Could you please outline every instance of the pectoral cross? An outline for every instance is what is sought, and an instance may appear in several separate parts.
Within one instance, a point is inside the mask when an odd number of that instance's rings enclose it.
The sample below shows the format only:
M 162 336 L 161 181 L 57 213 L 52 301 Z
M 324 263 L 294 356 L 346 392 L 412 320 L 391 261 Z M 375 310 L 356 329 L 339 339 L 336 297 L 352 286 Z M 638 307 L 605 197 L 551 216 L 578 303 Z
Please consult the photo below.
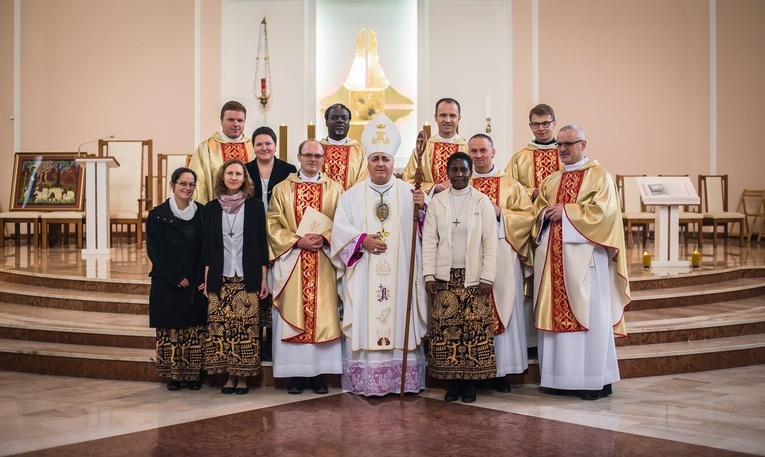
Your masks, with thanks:
M 460 222 L 457 218 L 454 222 L 453 220 L 453 224 L 455 225 L 455 227 L 460 224 Z

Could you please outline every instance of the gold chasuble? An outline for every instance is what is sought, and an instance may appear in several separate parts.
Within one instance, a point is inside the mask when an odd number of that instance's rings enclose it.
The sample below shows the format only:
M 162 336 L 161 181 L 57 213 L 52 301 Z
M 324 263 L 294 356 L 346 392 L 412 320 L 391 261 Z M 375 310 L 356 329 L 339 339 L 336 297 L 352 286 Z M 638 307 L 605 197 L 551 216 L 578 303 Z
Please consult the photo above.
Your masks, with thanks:
M 323 174 L 317 182 L 304 182 L 294 173 L 274 187 L 267 216 L 270 256 L 274 263 L 271 270 L 273 277 L 273 301 L 284 322 L 281 333 L 282 341 L 294 343 L 319 343 L 331 341 L 341 337 L 338 309 L 339 302 L 336 285 L 336 271 L 328 256 L 331 230 L 321 233 L 326 242 L 322 249 L 316 252 L 299 249 L 296 245 L 299 237 L 296 233 L 306 210 L 310 207 L 333 219 L 339 197 L 343 191 L 340 185 Z
M 542 182 L 538 198 L 535 202 L 539 220 L 532 229 L 532 237 L 537 238 L 541 225 L 544 210 L 556 203 L 564 203 L 565 214 L 571 224 L 589 243 L 564 243 L 562 222 L 549 223 L 549 232 L 537 249 L 536 263 L 544 262 L 541 277 L 535 277 L 537 295 L 535 299 L 535 321 L 538 329 L 555 332 L 574 332 L 588 330 L 590 311 L 590 264 L 596 244 L 605 248 L 608 256 L 611 285 L 610 303 L 613 330 L 616 335 L 627 335 L 622 311 L 631 302 L 621 213 L 616 186 L 613 178 L 595 161 L 591 160 L 575 171 L 554 173 Z
M 193 154 L 189 166 L 197 175 L 197 191 L 195 198 L 196 203 L 204 204 L 215 198 L 214 192 L 215 176 L 220 166 L 226 161 L 232 158 L 240 159 L 245 164 L 255 159 L 253 146 L 249 138 L 242 136 L 242 141 L 238 142 L 225 139 L 219 133 L 215 133 L 212 137 L 200 144 Z
M 517 287 L 523 287 L 523 284 L 515 284 L 514 278 L 516 268 L 526 267 L 525 277 L 531 275 L 532 255 L 533 251 L 530 234 L 536 215 L 535 209 L 522 185 L 502 172 L 497 172 L 494 176 L 484 177 L 474 177 L 471 181 L 471 185 L 478 191 L 488 196 L 490 201 L 501 208 L 503 225 L 498 242 L 497 265 L 496 272 L 502 272 L 503 279 L 495 281 L 493 290 L 499 321 L 495 324 L 494 334 L 502 333 L 508 324 L 514 308 Z M 517 265 L 516 258 L 521 262 L 522 266 Z
M 357 140 L 350 140 L 344 144 L 340 145 L 331 143 L 325 139 L 321 141 L 325 151 L 325 159 L 322 171 L 331 179 L 341 184 L 345 191 L 355 184 L 364 180 L 368 174 L 366 156 L 362 146 Z
M 454 153 L 458 151 L 468 153 L 468 144 L 466 139 L 462 137 L 457 137 L 454 142 L 442 142 L 434 135 L 428 139 L 422 158 L 423 180 L 421 188 L 426 194 L 429 193 L 433 186 L 444 181 L 448 180 L 447 169 L 446 164 L 449 157 Z M 413 153 L 402 175 L 402 179 L 408 183 L 413 184 L 415 175 L 417 168 L 417 162 L 415 154 Z
M 520 183 L 526 190 L 530 197 L 533 193 L 534 189 L 538 188 L 541 184 L 543 180 L 556 171 L 563 170 L 563 165 L 560 161 L 558 154 L 557 148 L 541 149 L 532 143 L 528 143 L 527 147 L 515 154 L 511 159 L 504 172 Z

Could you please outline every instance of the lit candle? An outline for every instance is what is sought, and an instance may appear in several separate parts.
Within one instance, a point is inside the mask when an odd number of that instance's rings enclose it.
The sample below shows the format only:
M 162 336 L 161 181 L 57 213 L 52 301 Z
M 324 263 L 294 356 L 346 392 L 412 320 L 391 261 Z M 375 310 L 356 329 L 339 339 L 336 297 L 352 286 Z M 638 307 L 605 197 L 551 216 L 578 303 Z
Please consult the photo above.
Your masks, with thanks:
M 701 266 L 701 253 L 698 251 L 694 251 L 692 252 L 691 263 L 693 268 L 700 268 Z
M 313 122 L 309 122 L 307 126 L 307 139 L 315 139 L 316 135 L 316 127 L 314 123 Z
M 287 127 L 283 122 L 279 128 L 279 158 L 283 161 L 288 161 L 287 157 L 288 135 Z
M 428 122 L 425 122 L 422 128 L 428 138 L 430 138 L 431 134 L 431 127 Z
M 263 96 L 265 97 L 266 95 L 266 80 L 265 78 L 261 78 L 261 91 Z
M 643 255 L 643 268 L 645 269 L 649 269 L 651 266 L 651 254 L 647 252 L 644 252 Z

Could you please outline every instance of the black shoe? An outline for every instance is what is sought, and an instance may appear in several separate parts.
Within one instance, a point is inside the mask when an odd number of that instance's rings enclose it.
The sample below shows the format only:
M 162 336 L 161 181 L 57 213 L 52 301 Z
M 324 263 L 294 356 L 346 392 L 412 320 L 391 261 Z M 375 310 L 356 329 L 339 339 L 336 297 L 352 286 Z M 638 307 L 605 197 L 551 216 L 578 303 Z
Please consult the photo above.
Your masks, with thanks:
M 608 384 L 602 388 L 601 393 L 602 397 L 606 397 L 612 395 L 613 391 L 612 388 L 612 384 Z
M 548 388 L 547 391 L 547 395 L 561 396 L 566 394 L 564 390 L 552 388 Z
M 499 377 L 494 380 L 494 390 L 498 392 L 504 393 L 508 393 L 512 391 L 511 386 L 508 382 L 507 382 L 505 377 Z
M 167 390 L 172 391 L 177 391 L 181 389 L 181 385 L 179 381 L 175 380 L 171 380 L 167 382 Z
M 234 391 L 235 394 L 238 395 L 243 395 L 248 393 L 249 391 L 248 387 L 244 386 L 246 387 L 236 387 Z
M 476 401 L 476 385 L 475 381 L 470 381 L 465 383 L 463 387 L 462 400 L 463 403 L 471 403 Z
M 290 394 L 302 394 L 305 388 L 305 378 L 299 377 L 293 377 L 287 391 L 289 395 Z
M 597 400 L 603 397 L 602 392 L 602 390 L 584 390 L 580 391 L 580 398 L 583 400 Z
M 459 399 L 462 392 L 461 385 L 460 381 L 450 381 L 445 394 L 444 399 L 447 402 L 451 402 L 455 401 Z
M 188 390 L 197 391 L 201 389 L 202 385 L 201 386 L 201 381 L 189 381 L 187 385 Z
M 315 394 L 328 394 L 328 389 L 324 382 L 323 375 L 318 375 L 310 379 L 309 384 Z
M 232 386 L 233 387 L 225 387 L 225 386 L 221 388 L 221 393 L 224 394 L 229 395 L 227 394 L 232 394 L 235 392 L 236 388 Z

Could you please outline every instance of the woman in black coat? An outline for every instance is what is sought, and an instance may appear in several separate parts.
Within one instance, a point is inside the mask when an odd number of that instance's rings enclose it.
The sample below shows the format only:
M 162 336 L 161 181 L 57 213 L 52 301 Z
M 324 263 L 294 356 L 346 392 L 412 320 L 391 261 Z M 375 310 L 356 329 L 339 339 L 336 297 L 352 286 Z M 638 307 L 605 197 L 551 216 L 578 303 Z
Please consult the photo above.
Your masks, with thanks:
M 253 197 L 254 191 L 252 182 L 243 163 L 236 159 L 229 159 L 218 169 L 214 190 L 216 198 L 206 205 L 204 221 L 205 245 L 204 254 L 206 295 L 208 295 L 207 336 L 204 347 L 205 357 L 205 367 L 208 373 L 227 373 L 229 377 L 221 392 L 225 394 L 244 394 L 248 392 L 247 377 L 257 375 L 260 369 L 259 332 L 260 311 L 259 302 L 269 294 L 266 273 L 268 253 L 265 225 L 265 210 L 261 201 Z
M 196 184 L 196 174 L 188 168 L 179 168 L 172 174 L 170 186 L 173 194 L 164 202 L 150 211 L 146 223 L 147 238 L 146 243 L 148 256 L 152 263 L 149 305 L 150 326 L 157 329 L 157 370 L 160 377 L 170 378 L 167 384 L 168 390 L 179 390 L 182 382 L 186 382 L 189 390 L 199 390 L 203 356 L 203 345 L 206 320 L 207 302 L 199 287 L 202 280 L 202 252 L 203 230 L 202 215 L 192 197 Z
M 261 199 L 267 212 L 273 188 L 288 177 L 292 173 L 297 173 L 296 167 L 288 162 L 283 161 L 275 157 L 277 142 L 277 137 L 275 133 L 270 127 L 263 126 L 256 129 L 252 135 L 252 141 L 256 158 L 247 164 L 247 170 L 254 182 L 255 198 Z M 261 301 L 261 337 L 261 354 L 264 361 L 272 361 L 272 301 L 270 296 Z

